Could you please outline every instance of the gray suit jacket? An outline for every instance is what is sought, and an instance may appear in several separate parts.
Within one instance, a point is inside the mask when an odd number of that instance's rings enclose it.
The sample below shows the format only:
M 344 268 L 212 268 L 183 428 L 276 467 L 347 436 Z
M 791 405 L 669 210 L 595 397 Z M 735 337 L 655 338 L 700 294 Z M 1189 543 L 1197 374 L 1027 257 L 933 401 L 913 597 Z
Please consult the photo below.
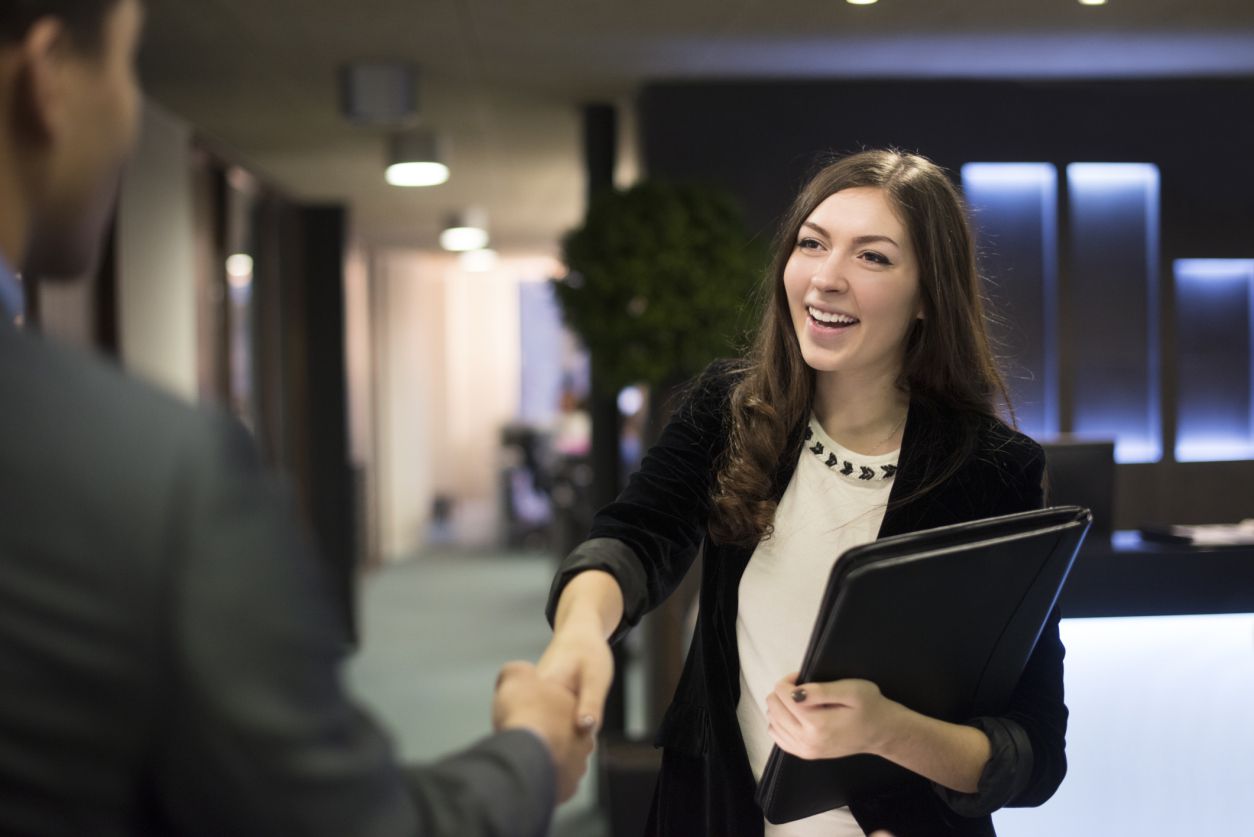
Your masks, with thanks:
M 17 330 L 0 317 L 0 835 L 86 835 L 540 835 L 546 832 L 555 795 L 553 762 L 541 741 L 529 732 L 500 733 L 430 767 L 408 772 L 395 765 L 385 738 L 350 702 L 340 681 L 340 661 L 347 645 L 318 568 L 281 495 L 260 465 L 247 434 L 231 419 L 184 405 L 121 374 L 106 363 Z

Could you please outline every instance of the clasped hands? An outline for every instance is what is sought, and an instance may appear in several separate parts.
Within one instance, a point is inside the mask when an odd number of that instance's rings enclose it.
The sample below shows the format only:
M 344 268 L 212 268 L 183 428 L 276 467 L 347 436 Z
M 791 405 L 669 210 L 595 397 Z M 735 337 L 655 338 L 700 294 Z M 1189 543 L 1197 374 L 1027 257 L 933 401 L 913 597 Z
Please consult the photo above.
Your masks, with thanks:
M 564 802 L 572 796 L 585 772 L 600 724 L 605 700 L 613 674 L 613 659 L 607 643 L 594 634 L 572 631 L 556 636 L 536 666 L 521 661 L 508 663 L 501 670 L 493 706 L 493 725 L 496 730 L 519 728 L 528 729 L 540 737 L 548 747 L 557 771 L 558 803 Z
M 768 730 L 774 741 L 783 751 L 807 760 L 835 758 L 862 753 L 884 754 L 899 723 L 903 706 L 885 697 L 874 682 L 858 679 L 847 679 L 823 683 L 797 683 L 798 673 L 793 673 L 780 680 L 766 699 Z

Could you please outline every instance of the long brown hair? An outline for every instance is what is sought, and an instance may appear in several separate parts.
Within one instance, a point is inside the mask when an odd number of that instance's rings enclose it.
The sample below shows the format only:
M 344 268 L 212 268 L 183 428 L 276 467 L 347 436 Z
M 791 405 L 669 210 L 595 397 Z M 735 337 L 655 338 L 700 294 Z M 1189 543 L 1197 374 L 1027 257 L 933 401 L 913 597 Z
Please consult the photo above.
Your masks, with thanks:
M 802 358 L 782 277 L 803 223 L 828 196 L 851 187 L 880 187 L 909 231 L 915 250 L 924 318 L 915 322 L 907 337 L 904 364 L 896 385 L 913 399 L 925 400 L 967 419 L 996 416 L 996 398 L 1010 401 L 991 349 L 974 244 L 962 197 L 943 169 L 922 156 L 891 150 L 869 150 L 838 159 L 822 167 L 797 195 L 777 234 L 773 259 L 765 277 L 763 315 L 746 360 L 735 370 L 741 376 L 730 392 L 729 444 L 716 474 L 709 527 L 715 541 L 749 546 L 772 534 L 780 463 L 796 458 L 800 427 L 807 421 L 814 400 L 815 374 Z M 965 445 L 931 453 L 927 479 L 913 497 L 930 490 L 956 472 L 974 444 L 974 423 L 966 421 Z

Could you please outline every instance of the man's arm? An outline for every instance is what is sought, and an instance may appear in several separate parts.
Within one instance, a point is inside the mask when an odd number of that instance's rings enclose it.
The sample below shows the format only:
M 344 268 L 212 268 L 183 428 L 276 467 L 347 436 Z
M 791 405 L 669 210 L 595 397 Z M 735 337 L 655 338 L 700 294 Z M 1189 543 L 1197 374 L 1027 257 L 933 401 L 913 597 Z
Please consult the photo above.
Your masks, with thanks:
M 540 835 L 546 832 L 556 794 L 553 758 L 542 739 L 528 730 L 512 730 L 491 736 L 468 750 L 427 767 L 410 771 L 398 769 L 384 735 L 349 701 L 339 675 L 347 642 L 320 571 L 282 499 L 258 462 L 250 441 L 237 425 L 221 420 L 209 432 L 193 437 L 172 493 L 165 629 L 168 633 L 165 690 L 157 704 L 168 708 L 159 722 L 155 771 L 164 809 L 180 833 L 214 835 Z

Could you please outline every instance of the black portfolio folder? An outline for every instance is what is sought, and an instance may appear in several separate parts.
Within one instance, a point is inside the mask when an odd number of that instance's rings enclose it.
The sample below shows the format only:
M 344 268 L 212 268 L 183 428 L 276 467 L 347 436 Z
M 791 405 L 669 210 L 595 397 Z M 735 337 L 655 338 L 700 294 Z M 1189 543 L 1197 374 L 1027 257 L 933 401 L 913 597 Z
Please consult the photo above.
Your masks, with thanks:
M 846 551 L 834 566 L 800 672 L 800 683 L 859 678 L 876 682 L 885 696 L 921 713 L 953 722 L 1004 710 L 1062 588 L 1092 519 L 1088 509 L 1066 506 L 980 520 L 887 538 Z M 807 761 L 773 748 L 756 795 L 768 821 L 778 825 L 845 805 L 858 796 L 885 790 L 915 775 L 878 756 L 863 754 L 843 758 Z

